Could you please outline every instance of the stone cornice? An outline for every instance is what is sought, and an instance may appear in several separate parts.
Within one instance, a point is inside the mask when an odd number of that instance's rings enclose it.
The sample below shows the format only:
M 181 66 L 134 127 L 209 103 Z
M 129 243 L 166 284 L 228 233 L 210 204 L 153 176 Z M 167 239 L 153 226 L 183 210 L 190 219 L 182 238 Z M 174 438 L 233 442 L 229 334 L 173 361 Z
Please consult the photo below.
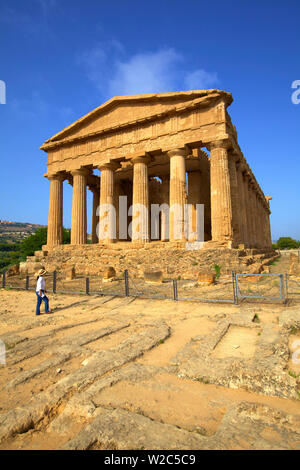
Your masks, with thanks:
M 167 93 L 148 95 L 138 95 L 135 97 L 116 97 L 101 106 L 97 108 L 45 142 L 40 148 L 46 152 L 51 149 L 87 139 L 109 133 L 146 123 L 157 119 L 161 119 L 169 115 L 175 115 L 194 108 L 207 107 L 215 104 L 220 101 L 224 101 L 227 106 L 231 104 L 232 100 L 231 94 L 227 92 L 218 90 L 208 90 L 204 91 Z M 170 98 L 178 96 L 194 96 L 201 96 L 186 103 L 172 105 L 167 109 L 159 113 L 155 113 L 146 117 L 137 119 L 116 125 L 107 127 L 97 131 L 88 133 L 81 136 L 69 137 L 63 138 L 63 135 L 78 128 L 86 121 L 90 121 L 92 117 L 95 117 L 103 111 L 110 109 L 112 104 L 115 106 L 120 101 L 127 101 L 138 100 L 145 101 L 156 98 L 161 99 L 166 97 Z

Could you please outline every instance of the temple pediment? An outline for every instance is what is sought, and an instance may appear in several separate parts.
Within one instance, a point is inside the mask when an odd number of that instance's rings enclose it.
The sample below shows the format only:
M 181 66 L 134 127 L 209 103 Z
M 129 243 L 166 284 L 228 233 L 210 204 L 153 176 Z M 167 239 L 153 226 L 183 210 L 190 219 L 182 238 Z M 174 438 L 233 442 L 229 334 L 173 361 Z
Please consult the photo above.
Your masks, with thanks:
M 222 99 L 226 107 L 231 104 L 232 100 L 231 94 L 223 91 L 213 89 L 211 90 L 202 90 L 179 92 L 125 96 L 115 97 L 108 101 L 73 123 L 46 141 L 40 148 L 46 151 L 54 146 L 71 141 L 113 130 L 142 124 L 144 122 L 166 117 L 171 114 L 184 112 L 185 109 L 200 108 L 206 108 L 212 106 Z

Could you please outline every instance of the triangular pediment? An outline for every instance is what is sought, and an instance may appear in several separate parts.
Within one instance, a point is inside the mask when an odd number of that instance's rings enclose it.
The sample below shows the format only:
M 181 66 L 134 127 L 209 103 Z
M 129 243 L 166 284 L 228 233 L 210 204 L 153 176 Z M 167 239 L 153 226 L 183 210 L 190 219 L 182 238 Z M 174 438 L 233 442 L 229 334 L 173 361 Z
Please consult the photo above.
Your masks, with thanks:
M 213 89 L 214 90 L 201 90 L 177 92 L 153 94 L 135 95 L 114 97 L 67 127 L 46 141 L 41 147 L 45 151 L 54 144 L 92 135 L 97 133 L 124 126 L 145 121 L 160 115 L 170 112 L 176 108 L 181 108 L 188 107 L 197 102 L 199 106 L 203 101 L 203 106 L 207 106 L 219 100 L 222 95 L 225 100 L 227 106 L 232 102 L 231 94 L 226 92 Z

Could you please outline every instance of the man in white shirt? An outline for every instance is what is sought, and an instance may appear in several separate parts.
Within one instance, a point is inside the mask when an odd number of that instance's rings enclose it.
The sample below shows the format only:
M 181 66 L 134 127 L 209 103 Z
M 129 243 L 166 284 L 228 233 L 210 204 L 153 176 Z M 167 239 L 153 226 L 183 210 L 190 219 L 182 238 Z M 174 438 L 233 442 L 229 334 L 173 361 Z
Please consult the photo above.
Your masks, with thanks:
M 40 315 L 40 306 L 43 300 L 45 304 L 45 313 L 50 313 L 49 308 L 49 300 L 45 294 L 46 290 L 45 289 L 45 281 L 44 277 L 43 277 L 46 273 L 45 269 L 41 268 L 35 275 L 37 277 L 36 292 L 37 298 L 36 315 Z

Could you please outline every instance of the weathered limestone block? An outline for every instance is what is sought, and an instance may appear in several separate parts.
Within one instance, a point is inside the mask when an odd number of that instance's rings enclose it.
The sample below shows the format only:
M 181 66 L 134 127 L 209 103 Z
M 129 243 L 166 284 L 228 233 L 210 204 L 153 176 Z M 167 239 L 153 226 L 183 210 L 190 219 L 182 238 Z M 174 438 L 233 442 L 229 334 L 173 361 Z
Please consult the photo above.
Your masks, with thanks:
M 264 269 L 263 265 L 260 263 L 255 263 L 253 264 L 252 264 L 250 268 L 248 270 L 249 274 L 258 274 L 262 273 L 262 272 Z
M 197 283 L 199 286 L 207 285 L 211 285 L 215 284 L 216 279 L 216 275 L 213 273 L 205 273 L 201 272 L 198 274 L 198 278 Z
M 163 279 L 163 272 L 158 270 L 147 270 L 149 271 L 144 271 L 144 280 L 149 283 L 162 283 Z
M 20 272 L 19 264 L 17 264 L 12 266 L 6 271 L 6 275 L 8 276 L 11 276 L 18 275 Z
M 48 252 L 49 251 L 43 250 L 38 250 L 40 251 L 35 251 L 34 253 L 35 257 L 37 257 L 38 258 L 47 256 Z
M 116 276 L 116 272 L 114 268 L 115 267 L 109 266 L 104 272 L 103 277 L 103 281 L 106 282 L 112 281 L 115 280 Z
M 293 253 L 290 254 L 289 265 L 289 274 L 297 276 L 300 276 L 300 264 L 299 260 L 298 255 L 297 255 Z
M 74 267 L 70 267 L 72 268 L 67 269 L 65 273 L 65 279 L 67 280 L 71 280 L 75 278 L 76 276 L 76 272 Z
M 19 265 L 19 270 L 20 274 L 27 274 L 28 272 L 27 262 L 20 262 Z
M 23 262 L 19 263 L 19 272 L 22 274 L 32 274 L 36 272 L 40 269 L 44 268 L 44 266 L 39 262 L 25 261 L 27 262 Z

